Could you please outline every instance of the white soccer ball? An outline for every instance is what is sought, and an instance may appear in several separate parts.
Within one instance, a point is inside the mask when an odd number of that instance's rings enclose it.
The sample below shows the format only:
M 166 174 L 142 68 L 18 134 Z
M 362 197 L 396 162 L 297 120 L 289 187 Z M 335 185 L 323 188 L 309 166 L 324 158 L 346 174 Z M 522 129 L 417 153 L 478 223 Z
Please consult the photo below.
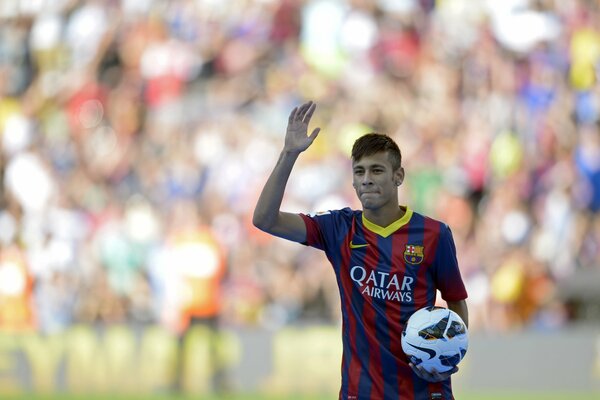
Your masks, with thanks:
M 433 306 L 420 309 L 413 314 L 409 319 L 402 334 L 401 344 L 403 350 L 415 366 L 420 365 L 430 373 L 434 368 L 437 372 L 446 372 L 454 368 L 465 356 L 468 346 L 468 331 L 466 325 L 457 313 L 447 308 Z

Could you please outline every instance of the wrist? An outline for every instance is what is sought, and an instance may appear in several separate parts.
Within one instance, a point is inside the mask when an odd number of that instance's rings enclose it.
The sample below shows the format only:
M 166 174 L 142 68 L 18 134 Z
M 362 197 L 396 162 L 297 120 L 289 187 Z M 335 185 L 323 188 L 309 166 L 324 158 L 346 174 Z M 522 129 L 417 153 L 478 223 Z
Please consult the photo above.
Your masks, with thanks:
M 295 157 L 297 158 L 301 152 L 302 151 L 297 150 L 293 150 L 284 148 L 281 152 L 281 156 L 284 157 Z

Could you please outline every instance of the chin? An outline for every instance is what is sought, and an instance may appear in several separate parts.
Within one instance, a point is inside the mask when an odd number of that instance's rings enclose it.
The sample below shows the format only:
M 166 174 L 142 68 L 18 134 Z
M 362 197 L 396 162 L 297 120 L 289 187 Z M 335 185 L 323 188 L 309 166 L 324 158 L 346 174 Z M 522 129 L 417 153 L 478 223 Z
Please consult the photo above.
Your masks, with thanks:
M 361 202 L 363 210 L 364 209 L 374 210 L 380 208 L 380 205 L 375 203 L 375 202 L 366 200 L 368 201 L 365 201 Z

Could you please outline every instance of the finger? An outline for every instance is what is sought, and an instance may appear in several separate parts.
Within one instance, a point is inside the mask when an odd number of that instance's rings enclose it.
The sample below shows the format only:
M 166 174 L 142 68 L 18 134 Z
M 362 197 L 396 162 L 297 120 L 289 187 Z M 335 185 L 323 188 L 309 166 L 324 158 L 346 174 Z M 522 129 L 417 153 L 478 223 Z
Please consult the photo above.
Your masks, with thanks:
M 296 112 L 295 117 L 296 120 L 300 120 L 302 119 L 305 106 L 305 104 L 303 104 L 298 107 Z
M 433 368 L 432 368 L 430 372 L 432 377 L 437 380 L 442 380 L 446 378 L 446 376 L 447 372 L 441 373 L 443 372 L 438 372 L 437 369 Z
M 303 120 L 305 115 L 307 111 L 310 107 L 312 103 L 312 101 L 309 101 L 301 106 L 298 113 L 297 114 L 296 119 L 300 120 L 301 121 Z
M 315 128 L 311 134 L 310 133 L 309 138 L 311 142 L 311 143 L 315 140 L 318 135 L 320 131 L 320 128 Z
M 434 372 L 426 370 L 425 368 L 419 366 L 420 376 L 429 381 L 431 381 L 434 377 Z
M 426 370 L 423 366 L 419 365 L 414 368 L 416 371 L 417 376 L 421 377 L 420 378 L 429 382 L 436 382 L 440 380 L 437 375 L 437 371 L 434 369 L 430 370 L 432 371 Z
M 458 371 L 458 367 L 455 366 L 455 367 L 450 370 L 443 372 L 437 372 L 437 370 L 435 371 L 438 375 L 443 376 L 448 376 Z
M 316 104 L 311 102 L 312 103 L 308 109 L 306 114 L 303 119 L 303 122 L 308 123 L 310 120 L 316 108 Z
M 451 376 L 453 374 L 457 372 L 458 371 L 458 367 L 455 366 L 452 370 L 443 373 L 439 373 L 440 380 L 444 380 Z
M 298 112 L 298 107 L 294 107 L 294 108 L 291 112 L 289 116 L 288 123 L 292 123 L 296 116 L 297 110 Z
M 458 371 L 458 367 L 454 367 L 452 370 L 444 372 L 437 372 L 437 370 L 432 370 L 432 374 L 431 378 L 437 382 L 443 381 L 447 379 L 453 374 Z
M 429 377 L 431 381 L 439 381 L 444 380 L 444 377 L 439 373 L 435 370 L 431 370 L 433 371 L 430 371 L 430 375 Z
M 415 373 L 416 374 L 420 377 L 423 378 L 425 378 L 426 371 L 424 370 L 422 366 L 418 365 L 415 365 L 411 363 L 409 364 Z

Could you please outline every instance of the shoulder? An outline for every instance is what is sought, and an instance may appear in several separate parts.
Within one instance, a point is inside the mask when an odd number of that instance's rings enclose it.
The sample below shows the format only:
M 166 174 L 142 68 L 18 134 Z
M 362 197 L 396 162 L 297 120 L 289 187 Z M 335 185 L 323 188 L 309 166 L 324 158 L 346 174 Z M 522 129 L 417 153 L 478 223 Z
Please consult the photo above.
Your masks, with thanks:
M 309 217 L 314 218 L 324 217 L 337 218 L 351 218 L 361 213 L 360 211 L 354 210 L 348 207 L 340 209 L 332 210 L 318 211 L 314 213 L 308 215 Z
M 420 213 L 413 211 L 413 219 L 420 220 L 420 224 L 424 227 L 425 231 L 437 232 L 441 235 L 451 234 L 450 228 L 447 223 L 442 221 Z
M 345 226 L 351 224 L 353 219 L 360 214 L 360 211 L 356 211 L 347 207 L 342 209 L 319 211 L 305 216 L 320 225 L 326 225 Z

